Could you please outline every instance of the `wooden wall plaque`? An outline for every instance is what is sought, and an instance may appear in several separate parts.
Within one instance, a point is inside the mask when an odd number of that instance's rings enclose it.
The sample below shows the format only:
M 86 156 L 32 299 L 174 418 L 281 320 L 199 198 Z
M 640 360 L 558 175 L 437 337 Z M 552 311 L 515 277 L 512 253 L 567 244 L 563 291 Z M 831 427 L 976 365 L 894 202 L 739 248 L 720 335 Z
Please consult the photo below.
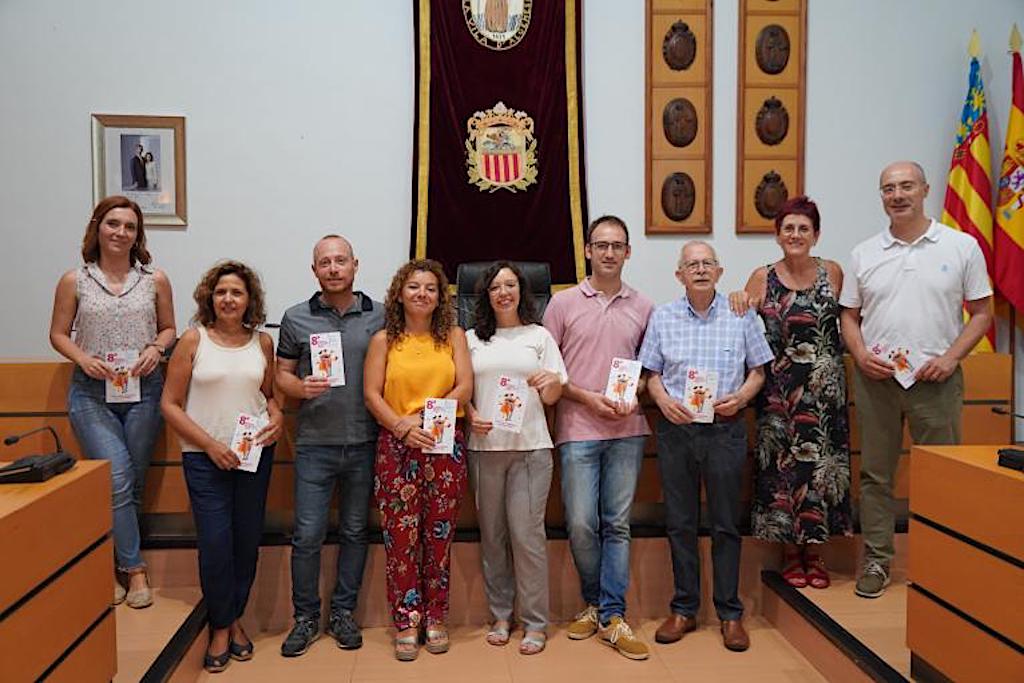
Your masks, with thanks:
M 806 0 L 740 0 L 737 151 L 737 208 L 736 229 L 738 233 L 774 233 L 774 215 L 781 202 L 804 191 L 804 158 L 806 55 Z
M 646 0 L 645 159 L 645 234 L 711 233 L 711 213 L 712 51 L 712 0 Z

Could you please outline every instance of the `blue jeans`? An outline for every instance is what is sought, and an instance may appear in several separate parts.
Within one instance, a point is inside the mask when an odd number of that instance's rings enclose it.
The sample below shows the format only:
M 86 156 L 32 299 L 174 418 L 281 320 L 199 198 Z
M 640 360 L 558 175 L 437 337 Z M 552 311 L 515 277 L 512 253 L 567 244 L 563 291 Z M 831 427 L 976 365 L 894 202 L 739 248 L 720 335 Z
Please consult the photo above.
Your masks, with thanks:
M 255 574 L 263 526 L 266 500 L 273 458 L 273 445 L 263 449 L 256 473 L 237 470 L 220 470 L 204 452 L 183 452 L 183 466 L 196 530 L 201 587 L 208 610 L 209 623 L 213 629 L 226 628 L 243 615 Z
M 139 512 L 141 508 L 146 471 L 162 422 L 159 405 L 163 386 L 163 376 L 160 369 L 141 379 L 141 401 L 136 403 L 105 403 L 105 381 L 93 379 L 76 367 L 68 393 L 68 416 L 85 458 L 107 460 L 111 465 L 112 487 L 113 530 L 117 567 L 125 572 L 146 567 L 140 552 Z
M 614 616 L 625 617 L 625 597 L 629 582 L 630 513 L 643 457 L 644 435 L 619 439 L 567 442 L 560 445 L 562 491 L 571 550 L 580 579 L 583 599 L 589 605 L 598 605 L 600 621 L 605 625 Z
M 698 526 L 700 506 L 700 486 L 703 477 L 711 526 L 713 570 L 713 600 L 718 617 L 723 620 L 739 619 L 743 613 L 743 606 L 738 596 L 741 544 L 738 524 L 741 512 L 742 475 L 747 455 L 746 423 L 741 419 L 725 423 L 674 425 L 661 417 L 657 426 L 658 459 L 664 500 L 666 532 L 670 542 L 674 579 L 674 594 L 669 607 L 672 612 L 684 616 L 696 616 L 700 603 L 700 561 L 698 549 Z
M 319 620 L 321 604 L 319 590 L 321 548 L 326 535 L 331 497 L 335 488 L 339 488 L 339 546 L 337 562 L 337 579 L 331 600 L 331 613 L 355 610 L 364 570 L 368 545 L 368 517 L 374 477 L 375 441 L 347 446 L 296 445 L 294 528 L 291 559 L 292 597 L 295 619 Z

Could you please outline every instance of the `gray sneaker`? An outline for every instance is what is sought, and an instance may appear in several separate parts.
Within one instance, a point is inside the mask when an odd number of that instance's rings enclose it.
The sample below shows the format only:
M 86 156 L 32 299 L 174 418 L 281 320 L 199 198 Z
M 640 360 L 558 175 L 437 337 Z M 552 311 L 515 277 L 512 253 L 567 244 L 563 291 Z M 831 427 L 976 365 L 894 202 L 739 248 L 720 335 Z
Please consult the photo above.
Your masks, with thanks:
M 339 648 L 344 649 L 357 649 L 361 647 L 363 643 L 361 632 L 351 613 L 345 610 L 342 610 L 331 615 L 327 633 L 335 639 Z
M 294 657 L 302 655 L 309 649 L 310 645 L 318 639 L 320 634 L 319 629 L 318 620 L 300 618 L 296 620 L 294 625 L 283 643 L 281 647 L 281 655 L 287 657 Z
M 876 561 L 868 561 L 861 576 L 858 578 L 855 589 L 856 595 L 866 598 L 875 598 L 879 597 L 884 593 L 885 589 L 890 583 L 890 579 L 888 567 Z

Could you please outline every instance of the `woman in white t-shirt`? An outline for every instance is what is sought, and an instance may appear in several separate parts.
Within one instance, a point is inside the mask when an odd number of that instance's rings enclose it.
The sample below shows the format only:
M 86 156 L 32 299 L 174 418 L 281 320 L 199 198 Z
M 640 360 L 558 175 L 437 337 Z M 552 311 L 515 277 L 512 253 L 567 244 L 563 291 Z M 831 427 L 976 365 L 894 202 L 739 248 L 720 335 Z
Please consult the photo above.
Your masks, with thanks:
M 480 277 L 474 327 L 467 335 L 475 378 L 473 403 L 466 409 L 471 428 L 469 443 L 471 476 L 476 499 L 481 535 L 481 553 L 485 590 L 494 621 L 486 642 L 497 646 L 508 644 L 514 606 L 517 602 L 525 633 L 519 649 L 522 654 L 537 654 L 545 648 L 548 604 L 548 576 L 544 519 L 552 472 L 552 445 L 543 406 L 556 403 L 568 376 L 555 340 L 539 323 L 524 275 L 513 264 L 499 260 Z

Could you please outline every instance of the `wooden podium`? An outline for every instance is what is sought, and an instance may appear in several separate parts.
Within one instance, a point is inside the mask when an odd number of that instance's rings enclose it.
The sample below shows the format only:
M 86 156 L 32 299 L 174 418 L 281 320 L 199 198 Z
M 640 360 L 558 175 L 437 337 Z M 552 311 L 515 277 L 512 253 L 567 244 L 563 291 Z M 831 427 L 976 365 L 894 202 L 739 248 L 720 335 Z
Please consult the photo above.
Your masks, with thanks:
M 47 681 L 111 681 L 116 671 L 116 630 L 111 602 L 113 590 L 113 558 L 111 533 L 110 464 L 102 461 L 78 461 L 72 469 L 41 483 L 0 486 L 0 629 L 0 681 L 34 681 L 45 677 Z
M 916 446 L 912 449 L 910 482 L 909 583 L 907 594 L 907 643 L 912 653 L 911 669 L 914 680 L 997 681 L 1024 681 L 1024 480 L 1024 473 L 997 466 L 997 446 Z

